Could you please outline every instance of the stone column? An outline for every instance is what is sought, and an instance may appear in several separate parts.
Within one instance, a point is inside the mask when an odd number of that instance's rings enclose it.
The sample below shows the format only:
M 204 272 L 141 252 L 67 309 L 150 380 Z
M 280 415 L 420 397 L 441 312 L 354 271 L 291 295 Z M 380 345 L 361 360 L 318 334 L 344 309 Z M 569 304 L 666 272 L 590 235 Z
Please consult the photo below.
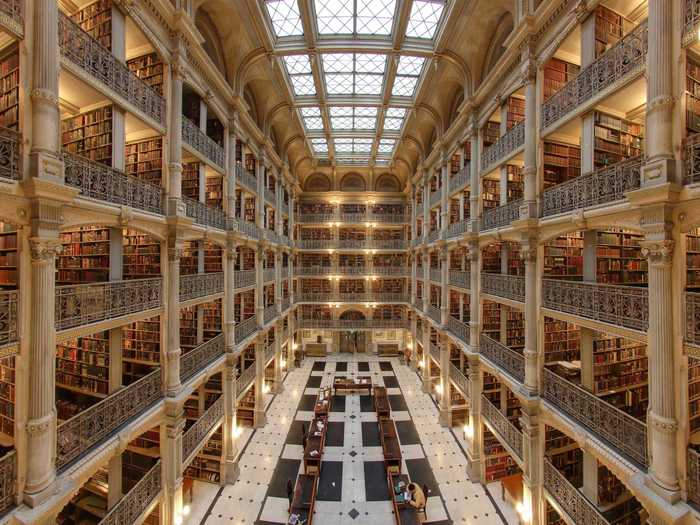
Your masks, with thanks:
M 543 481 L 544 457 L 545 446 L 544 425 L 539 419 L 539 408 L 536 402 L 523 405 L 520 420 L 523 436 L 523 453 L 524 457 L 523 486 L 523 503 L 524 511 L 521 515 L 522 521 L 526 524 L 546 524 L 546 504 L 544 496 Z
M 233 484 L 238 478 L 240 469 L 238 463 L 238 449 L 237 444 L 238 430 L 236 421 L 237 395 L 237 369 L 235 365 L 235 355 L 227 351 L 225 368 L 223 372 L 224 404 L 224 417 L 222 433 L 223 439 L 223 449 L 221 465 L 222 476 L 221 477 L 222 483 L 229 484 Z
M 430 324 L 427 320 L 427 318 L 423 318 L 422 327 L 423 339 L 422 343 L 423 349 L 423 364 L 424 362 L 422 373 L 422 391 L 427 394 L 431 394 L 431 375 L 430 336 L 431 331 Z
M 581 167 L 580 172 L 583 174 L 591 172 L 595 169 L 594 157 L 595 145 L 595 122 L 593 110 L 582 115 L 581 120 Z M 596 16 L 594 10 L 581 21 L 580 30 L 581 68 L 584 68 L 595 61 L 596 45 Z
M 258 428 L 263 427 L 266 423 L 266 419 L 263 390 L 264 386 L 265 366 L 264 352 L 265 348 L 265 338 L 264 334 L 260 333 L 256 336 L 255 343 L 255 369 L 256 371 L 255 384 L 254 428 Z
M 417 348 L 417 322 L 418 320 L 415 311 L 411 317 L 410 331 L 411 329 L 411 345 L 412 343 L 410 363 L 409 364 L 412 370 L 416 371 L 418 369 Z
M 449 222 L 449 158 L 444 151 L 443 155 L 440 174 L 442 182 L 441 193 L 441 220 L 440 224 L 441 238 L 445 237 Z
M 255 250 L 255 279 L 256 284 L 255 289 L 255 308 L 257 321 L 257 325 L 260 327 L 264 326 L 264 310 L 265 306 L 264 301 L 264 278 L 263 274 L 264 272 L 263 268 L 264 250 L 262 243 Z
M 429 176 L 425 176 L 423 182 L 423 234 L 424 238 L 427 237 L 430 232 L 430 189 Z
M 182 199 L 181 185 L 183 168 L 182 163 L 182 101 L 184 66 L 180 57 L 176 56 L 170 66 L 171 75 L 170 84 L 170 111 L 169 142 L 169 163 L 168 196 L 169 200 L 168 211 L 170 215 L 185 215 L 185 208 Z
M 439 338 L 440 352 L 440 379 L 441 389 L 439 401 L 439 422 L 442 427 L 449 427 L 451 424 L 451 404 L 449 372 L 450 368 L 450 340 L 444 332 Z
M 224 271 L 224 297 L 223 301 L 224 315 L 224 326 L 225 348 L 227 353 L 235 353 L 235 301 L 236 297 L 234 285 L 235 279 L 235 264 L 237 256 L 237 248 L 235 239 L 229 236 L 225 250 Z
M 470 300 L 469 324 L 470 334 L 470 345 L 473 352 L 478 353 L 480 344 L 481 317 L 480 306 L 480 251 L 478 242 L 469 243 L 469 252 L 468 254 L 470 266 L 470 290 L 469 294 Z
M 182 435 L 185 424 L 182 405 L 173 400 L 166 400 L 166 413 L 164 422 L 161 426 L 161 445 L 163 488 L 162 521 L 163 525 L 177 525 L 181 523 L 182 517 L 183 499 L 182 495 L 183 465 L 182 448 Z
M 181 354 L 180 341 L 180 309 L 179 302 L 180 274 L 180 260 L 183 248 L 182 241 L 177 238 L 174 232 L 168 238 L 168 265 L 166 293 L 167 315 L 167 347 L 165 351 L 165 367 L 164 380 L 166 388 L 166 395 L 174 397 L 179 393 L 181 385 L 180 380 L 180 358 Z
M 282 342 L 283 322 L 281 319 L 276 322 L 274 327 L 275 333 L 275 346 L 274 369 L 275 376 L 274 383 L 274 388 L 273 393 L 278 394 L 283 391 L 283 381 L 282 358 L 283 360 L 282 351 Z
M 413 240 L 418 238 L 419 234 L 416 229 L 416 187 L 409 182 L 410 187 L 411 211 L 411 239 Z
M 441 275 L 441 298 L 440 302 L 441 308 L 441 324 L 445 327 L 447 326 L 449 313 L 449 290 L 448 286 L 449 272 L 449 252 L 446 246 L 440 248 L 439 258 Z
M 537 108 L 537 87 L 536 83 L 537 73 L 537 66 L 534 57 L 528 57 L 523 66 L 522 77 L 525 88 L 525 114 L 524 165 L 523 169 L 524 189 L 524 207 L 521 211 L 521 218 L 538 217 L 537 201 L 538 187 L 537 175 L 538 141 Z M 526 214 L 522 217 L 524 211 Z
M 467 355 L 468 363 L 468 377 L 470 388 L 469 419 L 469 423 L 465 430 L 467 441 L 467 474 L 472 482 L 484 483 L 485 479 L 484 465 L 483 463 L 484 457 L 483 442 L 481 429 L 482 425 L 481 418 L 481 398 L 483 386 L 482 372 L 480 366 L 478 354 L 471 354 Z
M 537 239 L 533 237 L 528 237 L 523 240 L 519 257 L 524 261 L 525 269 L 525 309 L 524 313 L 525 347 L 523 351 L 525 359 L 525 378 L 524 387 L 529 396 L 536 396 L 538 392 L 539 378 L 538 347 L 538 327 L 539 307 L 537 262 L 538 246 Z
M 266 159 L 263 153 L 262 157 L 256 160 L 257 193 L 256 200 L 256 224 L 261 228 L 265 228 L 265 204 L 264 195 L 265 181 Z
M 282 252 L 280 248 L 276 248 L 274 257 L 275 265 L 275 303 L 277 307 L 278 316 L 282 311 L 282 307 L 281 303 L 282 299 Z
M 236 134 L 238 127 L 238 121 L 237 114 L 234 114 L 234 118 L 229 119 L 228 132 L 228 165 L 226 182 L 227 184 L 227 194 L 226 211 L 228 219 L 236 217 L 236 191 L 237 169 L 236 161 L 237 145 Z
M 287 355 L 286 359 L 287 363 L 287 370 L 291 370 L 295 367 L 294 350 L 295 316 L 293 310 L 290 310 L 288 317 L 288 328 L 287 349 Z
M 423 262 L 423 311 L 427 314 L 430 303 L 431 290 L 430 269 L 430 259 L 427 247 L 425 248 L 422 254 Z

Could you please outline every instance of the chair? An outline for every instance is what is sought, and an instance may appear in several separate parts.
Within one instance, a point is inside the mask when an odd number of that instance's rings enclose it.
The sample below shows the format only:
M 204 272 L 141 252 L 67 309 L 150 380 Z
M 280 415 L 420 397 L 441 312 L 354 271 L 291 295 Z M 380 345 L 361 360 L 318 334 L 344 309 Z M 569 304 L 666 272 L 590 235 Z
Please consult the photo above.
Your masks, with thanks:
M 427 511 L 428 495 L 430 491 L 427 485 L 423 484 L 421 488 L 422 488 L 425 498 L 425 505 L 422 507 L 416 509 L 419 514 L 423 513 L 423 522 L 427 521 Z

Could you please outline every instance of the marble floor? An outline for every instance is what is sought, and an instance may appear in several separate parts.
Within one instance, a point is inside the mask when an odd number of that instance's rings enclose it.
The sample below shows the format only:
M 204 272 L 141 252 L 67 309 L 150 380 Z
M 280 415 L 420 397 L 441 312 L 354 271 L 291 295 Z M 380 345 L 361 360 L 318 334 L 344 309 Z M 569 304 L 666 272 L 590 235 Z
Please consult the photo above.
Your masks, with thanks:
M 272 399 L 267 408 L 267 426 L 243 435 L 239 479 L 235 484 L 221 488 L 203 483 L 195 485 L 192 511 L 185 521 L 186 525 L 194 524 L 265 525 L 286 523 L 287 513 L 286 483 L 303 471 L 301 442 L 303 429 L 312 418 L 314 401 L 319 388 L 331 385 L 335 374 L 371 375 L 373 383 L 386 386 L 401 445 L 403 469 L 412 479 L 428 486 L 427 519 L 436 525 L 451 524 L 494 524 L 517 523 L 512 514 L 502 512 L 491 496 L 480 484 L 471 482 L 466 475 L 466 458 L 454 432 L 438 425 L 438 410 L 432 398 L 422 392 L 419 378 L 411 369 L 392 358 L 379 358 L 375 356 L 340 354 L 321 359 L 308 357 L 301 367 L 291 371 L 285 379 L 283 392 Z M 348 394 L 335 397 L 329 419 L 328 432 L 317 496 L 314 524 L 360 524 L 387 525 L 395 523 L 390 502 L 378 430 L 371 395 Z

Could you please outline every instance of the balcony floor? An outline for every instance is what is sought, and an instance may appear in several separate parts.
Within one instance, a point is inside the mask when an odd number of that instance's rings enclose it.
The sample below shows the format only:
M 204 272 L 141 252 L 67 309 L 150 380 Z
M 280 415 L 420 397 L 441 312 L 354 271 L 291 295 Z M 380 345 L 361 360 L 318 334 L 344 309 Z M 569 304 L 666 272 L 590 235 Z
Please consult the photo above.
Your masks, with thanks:
M 302 471 L 301 426 L 311 421 L 313 404 L 319 386 L 331 386 L 338 362 L 345 362 L 348 373 L 368 373 L 376 384 L 399 385 L 388 389 L 393 418 L 396 423 L 404 459 L 403 472 L 408 472 L 411 478 L 429 486 L 427 515 L 430 523 L 471 523 L 502 525 L 506 522 L 483 487 L 465 477 L 466 459 L 452 432 L 439 426 L 437 409 L 432 399 L 421 391 L 420 380 L 414 372 L 394 358 L 390 359 L 367 355 L 337 354 L 324 359 L 308 358 L 301 368 L 291 372 L 284 382 L 284 395 L 275 397 L 267 412 L 268 426 L 255 432 L 240 459 L 240 478 L 234 485 L 225 487 L 216 497 L 216 491 L 200 490 L 194 497 L 208 500 L 196 502 L 199 508 L 211 507 L 202 524 L 242 523 L 285 523 L 287 516 L 286 482 Z M 343 403 L 335 403 L 330 416 L 328 433 L 316 503 L 315 523 L 360 524 L 387 525 L 395 523 L 387 490 L 375 413 L 369 396 L 348 394 Z M 192 514 L 185 524 L 200 523 Z

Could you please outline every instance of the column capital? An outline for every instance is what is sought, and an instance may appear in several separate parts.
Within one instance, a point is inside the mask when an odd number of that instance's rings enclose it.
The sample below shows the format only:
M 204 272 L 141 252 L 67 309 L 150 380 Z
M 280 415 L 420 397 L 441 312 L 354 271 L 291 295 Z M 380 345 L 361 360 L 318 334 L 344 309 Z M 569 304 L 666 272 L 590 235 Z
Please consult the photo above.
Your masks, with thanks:
M 169 262 L 175 262 L 180 260 L 183 254 L 184 245 L 183 241 L 174 236 L 169 236 L 167 244 L 168 258 Z
M 32 262 L 42 262 L 52 260 L 64 250 L 61 241 L 58 239 L 32 237 L 29 239 L 30 245 L 30 254 Z
M 642 248 L 641 251 L 642 256 L 648 258 L 651 264 L 662 265 L 669 265 L 672 263 L 675 241 L 671 240 L 662 240 L 660 241 L 643 241 L 640 243 Z
M 521 71 L 521 83 L 524 85 L 535 83 L 537 77 L 538 67 L 536 62 L 533 58 L 529 58 L 522 64 Z

